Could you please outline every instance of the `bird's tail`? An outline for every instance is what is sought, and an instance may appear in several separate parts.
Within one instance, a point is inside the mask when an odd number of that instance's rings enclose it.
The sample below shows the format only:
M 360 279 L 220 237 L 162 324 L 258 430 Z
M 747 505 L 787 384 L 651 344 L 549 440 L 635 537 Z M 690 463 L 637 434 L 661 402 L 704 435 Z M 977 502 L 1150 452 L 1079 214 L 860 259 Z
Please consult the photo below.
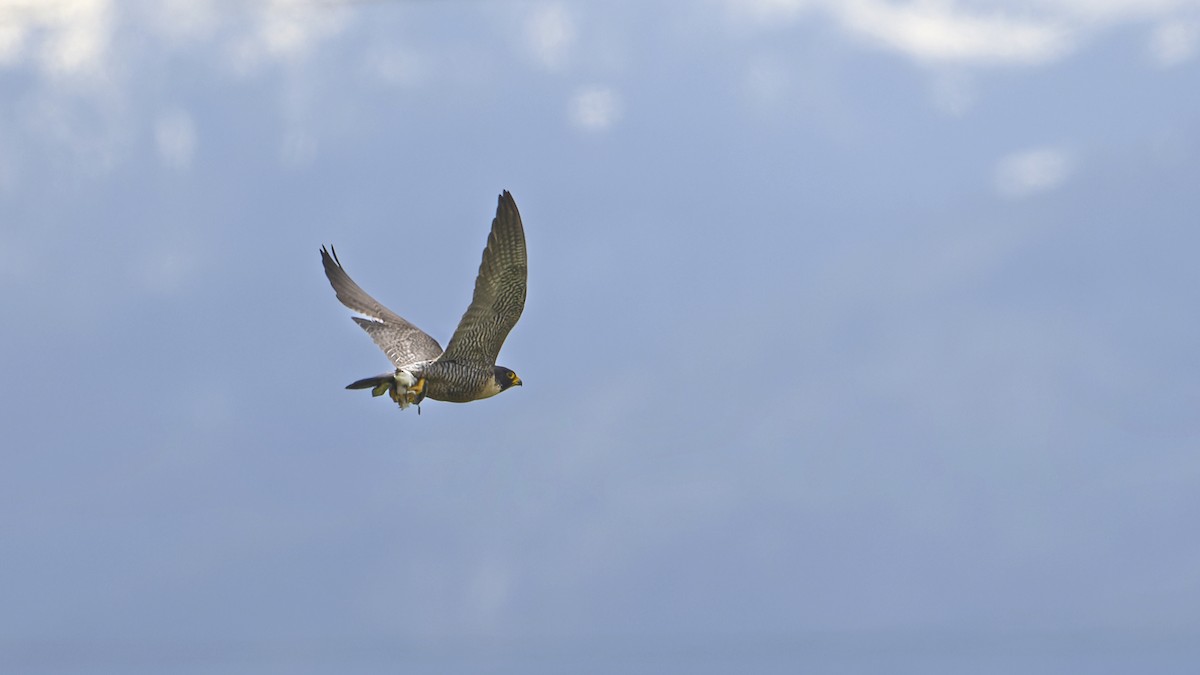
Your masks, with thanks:
M 385 393 L 389 394 L 391 399 L 400 406 L 402 410 L 413 404 L 418 404 L 418 414 L 420 410 L 419 404 L 425 399 L 425 378 L 414 378 L 410 372 L 399 369 L 394 373 L 388 373 L 358 380 L 346 386 L 346 389 L 370 389 L 373 397 L 379 397 Z
M 358 380 L 346 386 L 346 389 L 371 389 L 372 396 L 377 397 L 386 393 L 396 385 L 396 380 L 393 373 L 387 373 L 380 375 L 366 378 Z

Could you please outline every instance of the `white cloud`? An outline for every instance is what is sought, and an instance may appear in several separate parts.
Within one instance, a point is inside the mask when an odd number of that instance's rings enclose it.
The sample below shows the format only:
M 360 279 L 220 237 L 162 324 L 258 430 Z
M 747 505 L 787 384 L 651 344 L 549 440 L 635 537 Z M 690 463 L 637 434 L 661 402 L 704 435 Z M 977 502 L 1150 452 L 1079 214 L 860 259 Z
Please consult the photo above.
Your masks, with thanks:
M 1059 148 L 1045 147 L 1017 152 L 1004 157 L 997 163 L 994 174 L 994 185 L 999 194 L 1008 198 L 1021 198 L 1052 189 L 1060 185 L 1068 176 L 1072 169 L 1072 160 L 1067 152 Z
M 1175 66 L 1190 60 L 1195 57 L 1200 46 L 1200 24 L 1182 21 L 1170 21 L 1162 24 L 1156 28 L 1151 37 L 1149 47 L 1150 54 L 1156 64 L 1165 67 Z
M 17 63 L 22 53 L 26 36 L 26 32 L 23 26 L 14 22 L 10 23 L 4 22 L 3 18 L 0 18 L 0 67 L 13 65 Z
M 1199 0 L 985 0 L 726 0 L 727 15 L 738 21 L 764 28 L 778 27 L 807 16 L 824 16 L 850 35 L 925 63 L 975 65 L 1040 65 L 1058 60 L 1075 50 L 1081 41 L 1118 22 L 1156 20 L 1165 23 L 1152 40 L 1151 52 L 1159 63 L 1173 64 L 1192 57 L 1198 49 L 1194 26 L 1182 22 L 1200 10 Z
M 1031 65 L 1054 60 L 1070 50 L 1072 46 L 1067 31 L 1052 21 L 1011 18 L 1000 12 L 971 12 L 944 1 L 925 1 L 901 5 L 875 0 L 852 0 L 831 5 L 839 20 L 851 31 L 887 48 L 893 49 L 921 61 L 936 62 Z
M 176 111 L 160 117 L 155 127 L 155 144 L 161 160 L 167 166 L 178 169 L 188 168 L 191 164 L 196 145 L 196 135 L 194 123 L 190 115 L 182 111 Z
M 269 63 L 296 63 L 304 60 L 322 43 L 340 34 L 346 27 L 348 14 L 344 8 L 302 0 L 267 0 L 257 13 L 257 21 L 251 22 L 253 30 L 227 46 L 227 54 L 235 71 L 250 75 Z
M 526 43 L 532 55 L 539 64 L 550 70 L 557 70 L 564 67 L 569 57 L 570 51 L 576 41 L 576 31 L 574 19 L 562 5 L 554 4 L 541 7 L 533 11 L 526 21 L 525 30 Z
M 46 41 L 42 48 L 41 59 L 45 68 L 54 73 L 67 74 L 79 74 L 93 71 L 105 60 L 112 32 L 112 8 L 107 0 L 74 0 L 60 5 L 49 3 L 51 7 L 59 6 L 63 9 L 55 18 L 56 30 Z
M 113 6 L 110 0 L 9 0 L 0 4 L 0 64 L 11 65 L 16 64 L 33 54 L 44 72 L 56 76 L 93 75 L 101 70 L 107 59 L 114 23 Z M 37 38 L 38 45 L 29 44 Z
M 621 116 L 621 103 L 619 95 L 611 88 L 600 86 L 591 86 L 579 90 L 571 100 L 569 113 L 571 122 L 578 128 L 588 131 L 603 131 L 612 126 Z
M 287 7 L 290 3 L 276 0 L 263 12 L 257 36 L 261 47 L 270 55 L 283 60 L 300 56 L 307 52 L 312 46 L 316 37 L 323 31 L 319 23 L 309 20 L 305 13 L 295 8 Z

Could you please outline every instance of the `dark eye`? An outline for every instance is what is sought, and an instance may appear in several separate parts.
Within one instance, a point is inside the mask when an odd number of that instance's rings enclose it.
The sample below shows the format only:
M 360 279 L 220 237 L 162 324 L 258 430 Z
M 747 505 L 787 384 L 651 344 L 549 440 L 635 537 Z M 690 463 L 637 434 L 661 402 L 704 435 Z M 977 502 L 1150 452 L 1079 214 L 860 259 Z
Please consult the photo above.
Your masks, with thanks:
M 509 372 L 507 377 L 511 380 L 515 380 L 516 377 L 515 372 Z

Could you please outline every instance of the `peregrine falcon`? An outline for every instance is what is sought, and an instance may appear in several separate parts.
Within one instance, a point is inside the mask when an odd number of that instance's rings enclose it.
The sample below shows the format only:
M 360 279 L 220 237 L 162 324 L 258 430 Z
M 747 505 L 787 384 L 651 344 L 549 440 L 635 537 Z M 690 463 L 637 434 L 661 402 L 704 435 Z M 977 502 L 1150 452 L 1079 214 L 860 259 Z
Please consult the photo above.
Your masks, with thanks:
M 352 317 L 385 353 L 396 368 L 394 372 L 362 379 L 348 385 L 346 389 L 370 389 L 374 397 L 387 392 L 402 410 L 413 404 L 419 405 L 425 398 L 453 402 L 467 402 L 490 397 L 523 383 L 514 372 L 495 363 L 502 344 L 522 313 L 526 296 L 527 264 L 523 227 L 517 207 L 510 193 L 505 190 L 499 197 L 497 209 L 477 277 L 472 300 L 445 349 L 432 337 L 384 306 L 364 291 L 348 276 L 333 249 L 320 248 L 324 270 L 339 300 L 348 308 L 367 317 Z

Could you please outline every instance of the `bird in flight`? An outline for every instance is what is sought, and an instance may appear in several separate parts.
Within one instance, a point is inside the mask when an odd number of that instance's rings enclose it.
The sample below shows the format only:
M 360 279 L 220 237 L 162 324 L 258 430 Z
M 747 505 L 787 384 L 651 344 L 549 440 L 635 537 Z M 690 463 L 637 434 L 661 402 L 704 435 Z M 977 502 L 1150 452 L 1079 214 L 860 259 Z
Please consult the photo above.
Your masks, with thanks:
M 526 297 L 527 261 L 523 227 L 515 201 L 507 190 L 499 196 L 497 210 L 482 258 L 471 302 L 444 351 L 435 339 L 377 301 L 354 282 L 345 271 L 332 246 L 321 248 L 322 265 L 339 301 L 364 317 L 352 317 L 384 352 L 395 367 L 396 371 L 352 382 L 346 389 L 370 389 L 374 397 L 386 392 L 401 409 L 420 403 L 426 398 L 452 402 L 467 402 L 491 397 L 523 382 L 511 369 L 496 365 L 497 356 L 507 336 L 521 315 Z

